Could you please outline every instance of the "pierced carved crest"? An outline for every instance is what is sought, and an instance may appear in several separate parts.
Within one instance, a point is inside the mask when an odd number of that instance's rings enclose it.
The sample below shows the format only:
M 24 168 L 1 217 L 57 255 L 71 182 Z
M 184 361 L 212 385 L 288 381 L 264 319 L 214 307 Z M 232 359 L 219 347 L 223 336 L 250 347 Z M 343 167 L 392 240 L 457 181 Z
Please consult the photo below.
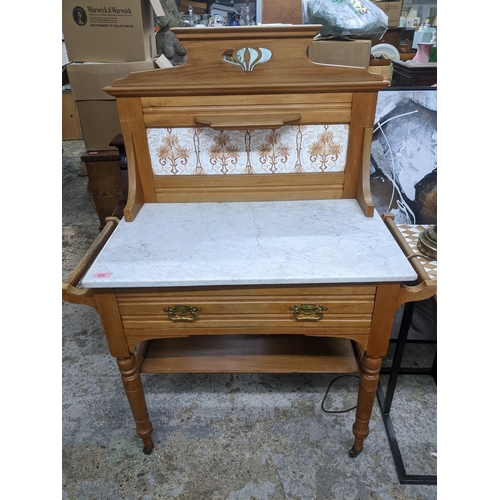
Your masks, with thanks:
M 249 72 L 253 71 L 254 67 L 270 60 L 272 56 L 272 52 L 265 48 L 257 48 L 245 47 L 239 49 L 229 50 L 223 53 L 222 57 L 225 62 L 238 66 L 245 72 Z

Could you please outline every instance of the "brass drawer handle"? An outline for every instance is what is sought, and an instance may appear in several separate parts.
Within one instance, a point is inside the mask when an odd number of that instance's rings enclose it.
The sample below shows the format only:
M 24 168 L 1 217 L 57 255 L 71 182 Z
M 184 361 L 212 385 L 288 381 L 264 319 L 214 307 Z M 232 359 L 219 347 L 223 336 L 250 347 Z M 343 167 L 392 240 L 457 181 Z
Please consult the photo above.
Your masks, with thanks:
M 322 319 L 324 310 L 325 311 L 329 309 L 325 306 L 312 304 L 301 304 L 300 306 L 296 305 L 292 306 L 289 308 L 294 314 L 296 321 L 318 321 Z
M 168 313 L 169 317 L 172 321 L 196 321 L 196 313 L 202 309 L 196 306 L 179 305 L 164 307 L 164 311 Z

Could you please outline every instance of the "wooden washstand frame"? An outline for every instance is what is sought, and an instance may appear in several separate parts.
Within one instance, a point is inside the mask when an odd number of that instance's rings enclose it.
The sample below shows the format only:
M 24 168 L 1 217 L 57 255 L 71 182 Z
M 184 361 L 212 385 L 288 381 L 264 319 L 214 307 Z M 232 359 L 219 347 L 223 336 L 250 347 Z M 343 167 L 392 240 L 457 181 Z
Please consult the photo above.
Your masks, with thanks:
M 128 162 L 129 190 L 124 215 L 125 223 L 134 220 L 144 204 L 169 203 L 355 199 L 366 217 L 374 217 L 374 205 L 371 198 L 369 172 L 371 142 L 378 91 L 389 83 L 361 68 L 323 65 L 311 62 L 306 55 L 307 47 L 320 26 L 301 26 L 218 28 L 177 28 L 173 30 L 188 52 L 187 61 L 179 67 L 134 73 L 104 89 L 116 98 Z M 115 356 L 136 425 L 137 434 L 143 441 L 145 454 L 153 450 L 152 432 L 140 376 L 140 372 L 340 372 L 361 372 L 355 421 L 353 427 L 354 443 L 349 453 L 352 458 L 360 453 L 367 435 L 383 357 L 387 351 L 394 313 L 405 302 L 421 300 L 435 295 L 437 285 L 422 274 L 415 259 L 410 260 L 421 282 L 412 286 L 401 282 L 367 283 L 198 287 L 178 288 L 84 288 L 81 281 L 120 221 L 112 216 L 92 246 L 63 284 L 63 300 L 93 306 L 100 315 L 111 355 Z M 149 127 L 210 127 L 219 130 L 278 128 L 287 124 L 348 124 L 349 132 L 345 170 L 341 172 L 259 175 L 208 175 L 160 176 L 153 173 L 146 132 Z M 306 311 L 302 322 L 283 305 L 284 296 L 291 305 L 319 301 L 330 306 L 324 316 Z M 211 322 L 187 310 L 166 315 L 171 304 L 202 304 L 202 310 L 212 312 Z M 269 50 L 273 57 L 251 68 L 248 48 Z M 403 239 L 389 217 L 385 217 L 386 224 L 408 258 Z M 280 321 L 255 314 L 254 307 L 279 313 Z M 227 356 L 211 357 L 210 346 L 226 350 Z M 235 55 L 238 49 L 247 49 L 246 54 L 238 61 Z M 230 325 L 225 315 L 228 305 L 233 307 Z M 350 321 L 339 320 L 348 307 Z M 223 59 L 234 57 L 232 65 Z

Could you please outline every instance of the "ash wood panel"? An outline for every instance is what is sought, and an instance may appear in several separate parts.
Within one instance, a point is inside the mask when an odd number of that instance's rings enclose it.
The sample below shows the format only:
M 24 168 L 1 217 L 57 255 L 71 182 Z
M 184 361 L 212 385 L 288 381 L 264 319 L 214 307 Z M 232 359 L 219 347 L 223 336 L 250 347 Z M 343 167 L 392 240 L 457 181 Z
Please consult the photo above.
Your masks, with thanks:
M 313 373 L 358 373 L 360 369 L 351 341 L 344 339 L 314 339 L 297 336 L 235 336 L 190 337 L 186 339 L 150 340 L 146 355 L 141 365 L 142 373 L 180 373 L 184 372 L 195 373 L 298 373 L 302 372 Z
M 340 285 L 331 286 L 319 285 L 306 285 L 299 287 L 292 285 L 273 286 L 249 285 L 243 288 L 239 286 L 209 287 L 191 287 L 187 290 L 183 287 L 165 289 L 145 288 L 140 290 L 132 288 L 115 289 L 117 302 L 121 308 L 127 305 L 134 304 L 160 303 L 174 300 L 191 302 L 193 301 L 239 303 L 283 301 L 295 302 L 299 300 L 313 302 L 332 301 L 356 301 L 360 302 L 367 301 L 373 302 L 377 291 L 377 285 Z
M 215 315 L 225 314 L 234 316 L 239 315 L 262 315 L 267 314 L 278 315 L 283 314 L 293 319 L 293 314 L 289 307 L 298 303 L 311 302 L 303 298 L 299 300 L 286 300 L 273 299 L 269 301 L 265 300 L 240 300 L 232 302 L 228 300 L 221 299 L 208 301 L 201 297 L 197 299 L 190 298 L 188 303 L 203 308 L 197 316 L 201 319 L 209 318 Z M 372 314 L 375 300 L 370 296 L 363 296 L 359 298 L 340 298 L 336 301 L 329 298 L 322 299 L 321 304 L 329 308 L 323 315 L 325 321 L 330 315 L 347 314 Z M 178 304 L 174 297 L 168 300 L 163 299 L 157 300 L 152 299 L 146 300 L 132 300 L 119 303 L 119 308 L 122 316 L 141 315 L 158 315 L 165 316 L 163 309 L 167 306 Z
M 140 314 L 161 314 L 165 306 L 184 300 L 193 305 L 204 307 L 202 311 L 203 315 L 210 314 L 234 314 L 238 313 L 253 314 L 264 314 L 268 313 L 275 314 L 286 313 L 293 317 L 289 307 L 299 302 L 304 303 L 320 303 L 328 308 L 324 315 L 335 314 L 362 313 L 369 313 L 373 311 L 374 295 L 359 295 L 334 297 L 325 295 L 321 299 L 308 297 L 304 294 L 288 298 L 272 297 L 263 297 L 265 298 L 239 296 L 233 300 L 224 297 L 208 299 L 203 296 L 192 295 L 188 297 L 162 296 L 144 298 L 138 297 L 129 297 L 125 300 L 117 299 L 121 314 L 125 315 Z
M 349 140 L 346 161 L 346 166 L 345 170 L 346 180 L 344 187 L 344 198 L 356 198 L 360 184 L 362 183 L 362 172 L 363 166 L 367 152 L 365 146 L 365 141 L 370 134 L 365 129 L 369 129 L 373 127 L 373 123 L 377 98 L 377 93 L 357 93 L 353 95 L 352 112 L 349 134 Z
M 103 248 L 119 222 L 118 218 L 114 217 L 110 217 L 106 219 L 106 224 L 80 261 L 63 283 L 62 288 L 62 294 L 63 300 L 73 303 L 88 305 L 97 309 L 97 305 L 95 300 L 94 293 L 92 289 L 78 287 L 81 280 L 90 267 L 93 262 Z
M 366 216 L 372 217 L 374 214 L 374 204 L 371 196 L 370 175 L 370 158 L 373 128 L 365 128 L 364 131 L 363 152 L 362 157 L 362 167 L 360 179 L 358 185 L 356 198 Z
M 313 322 L 297 321 L 289 307 L 293 305 L 299 305 L 305 301 L 287 302 L 283 304 L 249 304 L 239 303 L 236 308 L 231 304 L 209 304 L 199 301 L 190 301 L 189 305 L 195 305 L 201 308 L 193 322 L 173 322 L 163 310 L 167 306 L 172 306 L 177 304 L 172 301 L 156 305 L 148 305 L 142 308 L 139 304 L 121 308 L 122 321 L 124 328 L 129 329 L 145 328 L 150 329 L 168 329 L 174 331 L 183 330 L 187 326 L 191 329 L 214 329 L 218 326 L 223 329 L 244 328 L 284 328 L 295 327 L 299 329 L 310 327 Z M 364 333 L 368 332 L 371 324 L 373 308 L 373 302 L 342 304 L 338 305 L 325 301 L 320 304 L 328 308 L 317 323 L 317 327 L 327 330 L 339 328 L 363 328 Z
M 145 340 L 156 338 L 180 338 L 194 336 L 233 335 L 249 335 L 253 334 L 266 335 L 276 334 L 279 335 L 302 335 L 314 337 L 348 338 L 360 343 L 366 351 L 366 345 L 371 329 L 370 327 L 352 327 L 320 328 L 313 322 L 307 324 L 295 322 L 282 327 L 276 327 L 276 325 L 258 326 L 251 326 L 247 325 L 227 328 L 216 327 L 204 328 L 196 327 L 191 324 L 177 325 L 179 328 L 149 328 L 145 326 L 141 328 L 127 329 L 125 331 L 126 336 L 129 346 L 134 346 Z M 171 326 L 175 325 L 172 321 Z
M 306 189 L 299 187 L 285 191 L 277 187 L 261 188 L 257 193 L 249 188 L 230 188 L 223 190 L 198 189 L 194 187 L 183 190 L 179 189 L 172 190 L 166 189 L 160 189 L 156 191 L 157 198 L 157 202 L 229 202 L 246 201 L 299 200 L 332 199 L 341 199 L 343 191 L 341 186 L 320 186 L 316 188 L 312 187 Z
M 380 284 L 377 289 L 372 326 L 372 333 L 370 337 L 367 349 L 367 355 L 377 357 L 386 355 L 388 347 L 394 315 L 399 306 L 398 299 L 401 285 L 397 283 L 395 284 Z
M 276 174 L 222 175 L 184 176 L 154 176 L 155 190 L 158 202 L 215 201 L 254 201 L 277 200 L 314 199 L 339 199 L 343 197 L 344 183 L 344 172 L 327 172 L 325 173 Z
M 128 358 L 133 349 L 129 351 L 127 340 L 123 328 L 115 295 L 111 292 L 96 292 L 94 296 L 95 298 L 96 308 L 99 313 L 109 348 L 110 354 L 115 357 Z
M 278 97 L 275 95 L 263 94 L 249 95 L 245 94 L 239 95 L 228 95 L 224 97 L 221 104 L 221 97 L 212 95 L 202 96 L 191 96 L 187 97 L 179 96 L 170 96 L 166 95 L 150 97 L 141 97 L 141 103 L 145 114 L 154 113 L 155 108 L 167 108 L 180 109 L 189 107 L 199 109 L 209 109 L 220 110 L 221 105 L 231 108 L 247 107 L 249 109 L 260 109 L 269 106 L 285 107 L 299 105 L 302 110 L 304 106 L 331 106 L 352 103 L 353 92 L 347 92 L 307 94 L 288 92 Z
M 372 357 L 365 354 L 362 361 L 362 368 L 360 377 L 356 410 L 356 419 L 353 427 L 353 431 L 355 438 L 353 446 L 348 454 L 352 459 L 362 452 L 364 439 L 369 435 L 369 424 L 371 417 L 376 391 L 378 386 L 380 370 L 382 361 L 382 357 Z
M 373 204 L 366 191 L 366 179 L 360 174 L 366 157 L 366 148 L 362 137 L 375 111 L 376 91 L 388 85 L 379 75 L 373 75 L 362 68 L 335 67 L 315 64 L 306 57 L 307 48 L 320 26 L 297 26 L 211 29 L 209 38 L 205 29 L 181 28 L 174 31 L 189 53 L 186 62 L 179 67 L 134 73 L 106 88 L 107 92 L 117 97 L 122 130 L 132 137 L 134 161 L 137 169 L 136 182 L 132 187 L 124 214 L 127 221 L 132 220 L 143 202 L 238 201 L 357 198 L 367 216 L 373 215 Z M 222 179 L 218 186 L 208 187 L 203 180 L 191 179 L 181 187 L 170 179 L 165 180 L 153 176 L 147 143 L 146 127 L 196 127 L 195 116 L 213 115 L 226 116 L 232 127 L 248 122 L 248 117 L 262 115 L 264 122 L 276 113 L 301 114 L 298 124 L 346 123 L 350 126 L 345 175 L 329 179 L 330 185 L 323 176 L 313 183 L 306 180 L 303 187 L 293 182 L 276 184 L 266 176 L 264 182 L 251 180 L 246 176 L 236 184 L 228 185 Z M 234 50 L 239 44 L 246 47 L 263 46 L 273 53 L 270 60 L 247 71 L 223 60 L 222 54 L 228 50 Z
M 208 127 L 217 130 L 240 130 L 245 129 L 249 130 L 264 129 L 277 129 L 283 126 L 299 123 L 302 114 L 277 113 L 267 110 L 263 110 L 257 113 L 252 110 L 251 112 L 240 114 L 242 113 L 225 112 L 221 115 L 220 111 L 216 111 L 212 114 L 196 114 L 194 121 L 199 127 Z
M 194 176 L 199 185 L 212 189 L 223 189 L 238 187 L 243 181 L 250 186 L 262 188 L 266 186 L 274 186 L 278 187 L 289 186 L 291 187 L 310 186 L 316 187 L 324 184 L 343 184 L 344 180 L 344 172 L 321 172 L 322 173 L 278 174 L 253 174 L 229 175 L 181 176 L 183 175 L 169 176 L 163 175 L 154 177 L 155 186 L 158 188 L 166 187 L 170 185 L 181 188 L 184 187 L 191 187 Z
M 146 136 L 141 103 L 139 98 L 117 99 L 117 106 L 126 152 L 127 150 L 128 169 L 131 169 L 129 157 L 131 157 L 134 164 L 137 168 L 138 181 L 135 185 L 130 183 L 131 179 L 129 177 L 129 193 L 132 197 L 136 197 L 146 202 L 156 202 L 155 196 L 151 163 L 148 144 Z M 140 188 L 140 192 L 135 190 Z
M 272 287 L 252 286 L 244 289 L 237 287 L 211 288 L 198 287 L 190 291 L 179 289 L 159 292 L 151 289 L 145 290 L 141 293 L 130 293 L 117 291 L 117 301 L 128 341 L 131 346 L 147 339 L 193 335 L 270 334 L 302 334 L 322 337 L 335 336 L 347 338 L 360 342 L 364 349 L 371 329 L 372 315 L 377 287 L 372 285 L 358 286 L 342 286 L 327 287 L 319 285 L 300 288 L 293 286 Z M 298 322 L 288 307 L 304 303 L 320 304 L 329 308 L 318 322 Z M 167 306 L 177 304 L 195 305 L 201 308 L 194 322 L 172 322 L 163 310 Z
M 371 327 L 376 286 L 368 286 L 306 287 L 301 291 L 295 287 L 262 287 L 256 286 L 243 289 L 236 287 L 228 287 L 224 289 L 207 289 L 199 288 L 191 292 L 183 290 L 159 292 L 147 291 L 140 293 L 117 293 L 117 301 L 128 341 L 131 346 L 147 339 L 193 335 L 242 334 L 299 334 L 348 338 L 359 342 L 365 347 Z M 328 307 L 321 320 L 314 322 L 298 322 L 288 307 L 304 303 L 312 303 Z M 167 306 L 178 304 L 196 305 L 201 308 L 194 322 L 173 322 L 163 310 Z
M 125 213 L 125 220 L 132 220 L 144 202 L 241 200 L 261 196 L 277 199 L 356 198 L 368 216 L 371 203 L 366 173 L 377 93 L 389 84 L 379 75 L 372 74 L 363 69 L 315 64 L 306 57 L 307 48 L 320 25 L 197 29 L 173 28 L 174 33 L 188 52 L 186 63 L 173 68 L 133 73 L 105 90 L 116 98 L 129 164 L 129 196 Z M 145 400 L 133 351 L 138 343 L 152 339 L 138 350 L 138 365 L 148 372 L 198 371 L 219 372 L 350 372 L 359 370 L 350 340 L 356 341 L 356 350 L 366 352 L 360 386 L 356 421 L 353 427 L 355 456 L 361 450 L 368 428 L 382 356 L 387 350 L 393 316 L 402 297 L 400 284 L 371 285 L 208 287 L 192 287 L 181 289 L 122 289 L 95 292 L 95 305 L 102 319 L 111 355 L 117 357 L 123 382 L 137 426 L 137 432 L 149 454 L 153 445 Z M 301 123 L 349 123 L 349 138 L 345 173 L 338 175 L 216 176 L 200 176 L 197 180 L 173 177 L 159 179 L 153 175 L 146 134 L 148 126 L 189 126 L 198 115 L 229 113 L 231 122 L 239 122 L 250 113 L 267 115 L 278 112 L 301 115 Z M 272 51 L 271 59 L 252 68 L 226 63 L 222 55 L 235 49 L 262 47 Z M 330 308 L 318 322 L 297 322 L 287 307 L 302 303 L 323 304 Z M 199 305 L 203 308 L 195 322 L 173 323 L 162 309 L 167 305 L 186 304 Z M 77 295 L 71 280 L 63 289 L 84 304 L 91 302 Z
M 285 335 L 299 336 L 303 335 L 308 337 L 321 338 L 338 338 L 351 340 L 356 343 L 357 348 L 362 352 L 366 351 L 369 335 L 369 329 L 358 328 L 358 329 L 341 330 L 335 335 L 328 331 L 315 328 L 302 328 L 298 329 L 294 328 L 273 329 L 271 332 L 269 328 L 234 328 L 227 330 L 223 330 L 219 328 L 213 329 L 191 329 L 187 328 L 181 332 L 179 331 L 152 329 L 140 329 L 126 330 L 127 342 L 132 349 L 139 344 L 141 345 L 151 340 L 181 338 L 187 338 L 191 336 L 210 338 L 219 335 L 225 336 L 238 335 L 242 336 L 255 335 L 259 335 L 266 336 L 270 335 L 287 336 Z
M 189 331 L 197 331 L 198 329 L 215 330 L 216 328 L 230 330 L 237 328 L 277 328 L 286 329 L 290 327 L 307 328 L 306 322 L 297 322 L 291 314 L 252 314 L 244 315 L 228 314 L 212 315 L 200 313 L 195 321 L 189 323 Z M 316 328 L 322 328 L 326 330 L 332 335 L 339 335 L 338 329 L 363 329 L 362 332 L 369 332 L 372 316 L 371 314 L 338 314 L 326 316 L 326 312 L 322 319 L 317 322 Z M 161 329 L 175 331 L 181 331 L 186 328 L 186 322 L 172 322 L 165 312 L 161 315 L 146 315 L 122 316 L 123 325 L 125 329 Z
M 128 222 L 132 221 L 135 217 L 144 203 L 144 196 L 136 162 L 136 156 L 131 131 L 125 131 L 123 134 L 123 139 L 125 148 L 129 153 L 127 160 L 128 185 L 127 192 L 128 192 L 126 205 L 123 211 L 124 218 Z
M 320 105 L 316 108 L 311 105 L 299 104 L 292 104 L 279 106 L 274 103 L 268 105 L 237 106 L 225 107 L 200 106 L 196 108 L 179 106 L 173 107 L 154 107 L 144 108 L 144 122 L 146 127 L 200 127 L 199 123 L 195 120 L 195 116 L 200 116 L 220 114 L 228 120 L 238 123 L 238 125 L 225 126 L 225 129 L 269 128 L 265 125 L 266 118 L 268 120 L 275 115 L 287 116 L 296 113 L 302 116 L 292 124 L 296 125 L 319 124 L 338 124 L 349 123 L 351 119 L 351 108 L 350 103 L 337 103 Z M 250 117 L 258 116 L 263 124 L 250 126 Z
M 294 26 L 276 26 L 211 28 L 209 38 L 206 29 L 186 28 L 171 28 L 187 52 L 186 63 L 176 67 L 151 71 L 131 73 L 128 77 L 115 82 L 112 87 L 106 87 L 106 91 L 116 97 L 134 96 L 145 97 L 168 95 L 212 96 L 301 93 L 310 94 L 330 92 L 352 92 L 367 90 L 376 91 L 386 87 L 390 82 L 384 82 L 381 76 L 369 73 L 363 68 L 321 65 L 311 62 L 306 55 L 308 45 L 320 29 L 320 25 L 298 25 Z M 271 60 L 255 67 L 253 71 L 248 71 L 242 74 L 241 68 L 223 61 L 222 54 L 240 47 L 263 46 L 272 52 Z
M 135 354 L 138 372 L 142 372 L 142 365 L 148 350 L 149 345 L 149 341 L 143 341 L 138 344 Z
M 149 454 L 153 447 L 153 443 L 151 437 L 153 430 L 152 424 L 149 419 L 146 402 L 139 370 L 135 355 L 131 354 L 128 358 L 117 358 L 117 363 L 120 371 L 122 382 L 129 404 L 133 416 L 136 424 L 136 435 L 143 440 L 145 453 Z

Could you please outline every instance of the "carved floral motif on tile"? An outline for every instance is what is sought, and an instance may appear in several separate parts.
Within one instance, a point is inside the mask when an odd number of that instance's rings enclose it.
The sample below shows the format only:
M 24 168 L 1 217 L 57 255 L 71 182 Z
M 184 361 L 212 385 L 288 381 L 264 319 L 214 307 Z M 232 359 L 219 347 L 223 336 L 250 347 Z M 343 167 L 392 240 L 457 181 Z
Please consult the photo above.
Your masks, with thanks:
M 147 135 L 154 175 L 204 175 L 227 174 L 264 174 L 314 172 L 342 172 L 345 167 L 348 133 L 348 125 L 331 125 L 284 126 L 278 129 L 240 130 L 219 131 L 209 128 L 147 128 Z

